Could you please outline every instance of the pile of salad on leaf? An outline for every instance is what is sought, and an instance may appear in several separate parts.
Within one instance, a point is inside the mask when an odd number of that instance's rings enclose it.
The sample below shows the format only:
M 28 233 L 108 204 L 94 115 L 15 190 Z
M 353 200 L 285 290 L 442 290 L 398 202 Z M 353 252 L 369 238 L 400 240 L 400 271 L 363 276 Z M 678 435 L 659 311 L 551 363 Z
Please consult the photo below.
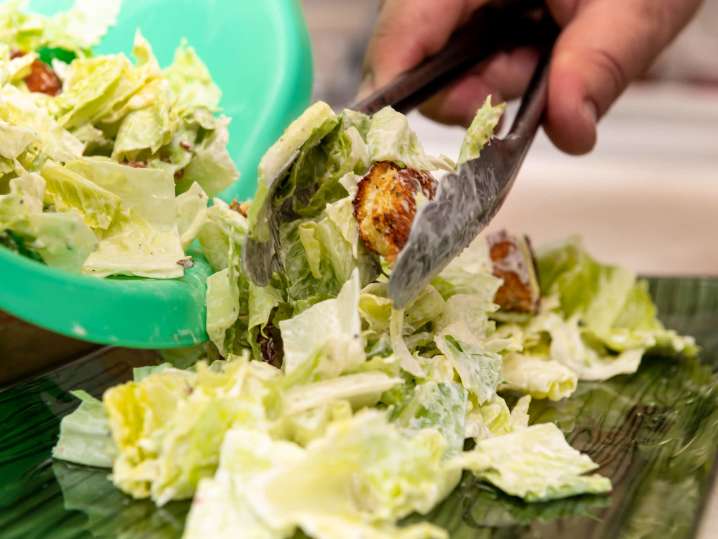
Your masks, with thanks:
M 192 263 L 183 250 L 194 240 L 209 197 L 215 195 L 239 176 L 226 149 L 228 119 L 218 116 L 220 92 L 203 63 L 187 43 L 180 43 L 171 66 L 161 69 L 149 44 L 138 31 L 133 43 L 134 62 L 122 54 L 95 56 L 91 50 L 115 21 L 121 0 L 77 0 L 69 11 L 50 17 L 25 13 L 23 1 L 13 0 L 0 4 L 0 244 L 53 267 L 98 276 L 125 275 L 158 278 L 177 278 Z
M 387 294 L 388 278 L 417 213 L 435 195 L 443 173 L 457 168 L 452 158 L 427 156 L 404 116 L 388 107 L 370 117 L 348 109 L 336 115 L 325 103 L 316 103 L 291 125 L 260 162 L 257 198 L 245 204 L 209 200 L 238 176 L 226 151 L 227 119 L 217 116 L 220 92 L 190 46 L 181 43 L 172 66 L 161 70 L 142 35 L 135 36 L 134 63 L 122 55 L 94 56 L 90 51 L 117 16 L 118 0 L 78 0 L 70 11 L 50 18 L 26 14 L 17 0 L 0 5 L 0 241 L 6 246 L 55 267 L 100 276 L 124 274 L 167 279 L 180 276 L 188 262 L 183 249 L 196 238 L 214 271 L 207 285 L 207 332 L 212 344 L 200 360 L 188 367 L 169 363 L 135 370 L 133 381 L 107 390 L 100 401 L 79 391 L 80 407 L 62 420 L 55 458 L 110 469 L 113 484 L 133 498 L 151 498 L 157 505 L 194 498 L 184 534 L 187 539 L 237 537 L 286 538 L 300 532 L 315 538 L 444 538 L 447 532 L 430 523 L 404 525 L 401 520 L 412 513 L 426 514 L 453 490 L 463 473 L 472 473 L 508 494 L 531 502 L 610 491 L 611 485 L 590 458 L 571 447 L 555 424 L 530 424 L 530 399 L 568 399 L 580 380 L 600 380 L 636 371 L 646 352 L 692 357 L 698 351 L 693 341 L 661 326 L 645 283 L 628 270 L 597 263 L 575 240 L 534 253 L 526 237 L 500 232 L 479 237 L 403 310 L 395 310 Z M 486 101 L 468 130 L 457 163 L 476 157 L 492 135 L 504 108 Z M 252 283 L 242 261 L 247 237 L 275 244 L 275 269 L 268 287 Z
M 183 370 L 169 363 L 135 370 L 133 381 L 108 389 L 100 401 L 80 391 L 81 407 L 63 419 L 54 457 L 77 463 L 110 468 L 113 484 L 133 498 L 150 498 L 159 506 L 175 500 L 194 499 L 184 532 L 185 539 L 245 537 L 290 538 L 299 531 L 313 538 L 445 538 L 446 531 L 430 523 L 404 525 L 401 520 L 412 513 L 426 514 L 452 492 L 463 473 L 472 473 L 506 493 L 533 502 L 610 491 L 611 484 L 589 457 L 572 448 L 555 423 L 530 424 L 530 400 L 570 398 L 580 380 L 600 380 L 636 371 L 646 352 L 690 357 L 698 352 L 693 340 L 662 327 L 644 281 L 628 270 L 598 263 L 574 240 L 534 253 L 526 237 L 499 232 L 479 237 L 403 310 L 394 309 L 386 291 L 393 261 L 405 242 L 417 211 L 435 195 L 442 173 L 458 166 L 450 158 L 427 156 L 404 116 L 388 107 L 370 117 L 347 109 L 337 115 L 321 101 L 310 107 L 267 152 L 259 167 L 260 186 L 253 202 L 229 205 L 217 198 L 204 215 L 196 236 L 215 273 L 208 279 L 207 330 L 214 353 Z M 248 277 L 242 258 L 248 236 L 262 241 L 276 237 L 276 269 L 268 286 L 259 287 Z M 459 162 L 476 157 L 492 135 L 503 109 L 486 102 L 477 114 L 459 154 Z

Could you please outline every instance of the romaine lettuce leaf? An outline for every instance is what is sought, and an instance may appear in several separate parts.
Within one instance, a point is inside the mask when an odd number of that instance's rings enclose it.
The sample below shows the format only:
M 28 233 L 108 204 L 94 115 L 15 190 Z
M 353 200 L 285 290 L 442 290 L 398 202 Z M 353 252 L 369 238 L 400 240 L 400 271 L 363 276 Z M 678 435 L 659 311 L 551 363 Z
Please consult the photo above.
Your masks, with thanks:
M 286 391 L 283 398 L 284 413 L 292 415 L 318 408 L 330 403 L 343 400 L 347 401 L 355 408 L 360 408 L 376 404 L 383 393 L 404 382 L 401 378 L 391 376 L 379 371 L 349 374 L 308 384 L 295 386 Z
M 540 333 L 547 334 L 550 340 L 549 351 L 550 358 L 559 361 L 578 374 L 579 379 L 603 380 L 619 374 L 636 372 L 642 357 L 649 350 L 691 356 L 698 352 L 694 341 L 667 330 L 660 323 L 644 282 L 636 280 L 635 274 L 622 268 L 600 264 L 585 252 L 578 241 L 574 239 L 561 245 L 544 250 L 538 258 L 539 271 L 544 299 L 542 313 L 527 323 L 528 340 L 540 338 Z M 558 299 L 557 307 L 553 305 L 553 297 Z
M 512 432 L 511 416 L 511 412 L 507 404 L 503 398 L 497 395 L 490 400 L 481 405 L 476 402 L 475 396 L 470 395 L 469 402 L 470 408 L 466 417 L 466 437 L 479 440 L 495 436 L 499 436 Z
M 324 436 L 329 425 L 337 421 L 342 421 L 351 417 L 353 413 L 351 404 L 345 400 L 332 400 L 306 411 L 291 415 L 285 415 L 280 423 L 281 427 L 274 430 L 275 435 L 281 433 L 282 437 L 306 447 L 310 442 Z
M 350 523 L 365 528 L 390 524 L 413 511 L 426 513 L 455 486 L 460 474 L 447 471 L 443 460 L 446 443 L 441 435 L 433 429 L 425 429 L 410 434 L 402 432 L 379 411 L 365 410 L 353 417 L 330 425 L 325 436 L 311 442 L 300 457 L 275 466 L 248 483 L 247 498 L 254 512 L 271 528 L 291 531 L 296 525 L 312 534 L 317 525 L 329 518 L 343 520 L 346 531 L 352 531 Z
M 297 525 L 306 533 L 319 539 L 328 539 L 336 537 L 360 537 L 370 539 L 412 539 L 445 538 L 446 534 L 438 528 L 423 523 L 405 528 L 396 528 L 390 524 L 374 523 L 366 518 L 336 513 L 337 503 L 332 503 L 324 514 L 314 508 L 313 498 L 326 496 L 327 484 L 322 482 L 324 489 L 317 493 L 313 490 L 303 491 L 304 495 L 296 497 L 300 507 L 293 507 L 292 511 L 301 514 L 300 518 L 286 520 L 279 525 L 262 517 L 255 507 L 255 489 L 263 490 L 263 483 L 276 467 L 289 468 L 293 466 L 311 467 L 313 455 L 294 444 L 273 439 L 261 432 L 242 429 L 229 430 L 223 445 L 220 468 L 215 477 L 201 481 L 197 496 L 203 502 L 194 504 L 188 519 L 185 538 L 190 539 L 211 536 L 219 539 L 233 537 L 240 528 L 244 536 L 260 539 L 275 539 L 291 537 Z M 342 487 L 340 481 L 329 481 L 329 489 Z M 286 497 L 280 497 L 279 503 L 286 502 Z M 310 476 L 306 480 L 312 481 L 314 477 Z
M 32 130 L 22 126 L 12 125 L 4 121 L 0 121 L 0 156 L 8 160 L 14 161 L 19 158 L 21 154 L 27 150 L 29 145 L 36 141 L 36 135 Z
M 214 539 L 234 539 L 239 529 L 245 538 L 253 539 L 284 539 L 288 535 L 282 530 L 274 530 L 265 525 L 253 512 L 247 500 L 247 495 L 241 479 L 233 477 L 231 474 L 220 471 L 212 478 L 207 478 L 200 480 L 196 495 L 185 525 L 183 539 L 204 539 L 210 537 Z
M 45 199 L 59 211 L 65 211 L 76 210 L 81 214 L 86 224 L 95 230 L 107 230 L 118 215 L 121 205 L 121 198 L 113 193 L 88 180 L 83 176 L 52 161 L 47 161 L 41 169 L 41 173 L 46 182 Z
M 107 158 L 91 157 L 68 162 L 67 168 L 120 198 L 123 212 L 101 238 L 97 248 L 88 258 L 83 271 L 96 276 L 121 275 L 132 275 L 159 278 L 174 278 L 183 276 L 183 269 L 178 263 L 184 256 L 177 225 L 177 212 L 173 177 L 168 173 L 159 169 L 137 168 L 116 163 Z
M 440 291 L 445 300 L 453 295 L 464 294 L 470 294 L 478 296 L 488 303 L 492 303 L 496 292 L 501 284 L 501 280 L 492 274 L 492 265 L 489 255 L 488 245 L 483 236 L 479 236 L 457 257 L 451 261 L 432 283 Z
M 552 422 L 524 428 L 503 436 L 488 438 L 478 442 L 475 449 L 455 458 L 454 465 L 471 470 L 477 476 L 490 482 L 508 494 L 520 497 L 530 502 L 544 501 L 576 495 L 605 493 L 611 490 L 610 480 L 597 474 L 585 475 L 599 467 L 589 457 L 580 453 L 568 445 L 562 432 Z
M 228 267 L 210 276 L 207 281 L 206 301 L 207 309 L 206 329 L 211 342 L 216 346 L 221 355 L 226 356 L 230 353 L 238 352 L 237 347 L 246 344 L 246 333 L 248 329 L 249 297 L 249 283 L 240 273 L 241 256 L 238 245 L 231 243 Z
M 482 150 L 492 137 L 505 109 L 505 104 L 501 104 L 496 106 L 491 106 L 491 96 L 487 96 L 486 100 L 482 106 L 477 112 L 472 122 L 468 128 L 459 153 L 458 164 L 462 164 L 469 160 L 477 158 Z
M 9 192 L 5 194 L 0 194 L 0 230 L 10 229 L 14 227 L 17 222 L 27 219 L 31 215 L 41 213 L 43 209 L 43 199 L 45 187 L 45 180 L 39 175 L 31 173 L 10 180 L 9 185 Z
M 247 345 L 247 334 L 251 308 L 250 301 L 255 300 L 255 309 L 257 297 L 251 298 L 250 283 L 242 271 L 242 247 L 247 228 L 247 221 L 245 217 L 232 209 L 223 200 L 215 199 L 212 207 L 207 210 L 206 219 L 199 232 L 198 237 L 204 253 L 213 269 L 218 272 L 209 277 L 207 284 L 207 331 L 210 338 L 222 355 L 238 351 L 237 347 Z M 259 316 L 255 311 L 254 316 Z
M 6 84 L 0 88 L 0 119 L 8 124 L 33 133 L 35 138 L 29 148 L 36 147 L 35 152 L 24 152 L 32 154 L 25 157 L 21 155 L 17 156 L 27 170 L 37 170 L 44 160 L 48 158 L 61 162 L 74 159 L 82 155 L 84 145 L 76 137 L 59 125 L 47 110 L 41 106 L 31 94 L 23 91 L 11 85 Z M 28 139 L 30 135 L 23 135 L 23 143 Z M 18 147 L 14 144 L 8 147 Z
M 182 171 L 181 177 L 177 183 L 177 192 L 182 192 L 194 182 L 198 183 L 210 197 L 217 195 L 239 178 L 239 174 L 228 152 L 227 147 L 229 137 L 228 130 L 229 119 L 221 118 L 216 123 L 212 130 L 197 144 L 193 146 L 191 159 L 187 165 Z
M 543 357 L 526 355 L 519 353 L 510 353 L 503 357 L 501 372 L 502 381 L 500 386 L 501 390 L 514 391 L 529 395 L 536 399 L 548 399 L 556 401 L 570 396 L 575 391 L 577 384 L 577 376 L 576 372 L 558 361 Z
M 207 218 L 200 230 L 198 238 L 202 247 L 203 252 L 214 270 L 219 271 L 228 267 L 230 263 L 230 254 L 231 250 L 238 252 L 244 236 L 247 232 L 247 219 L 241 214 L 233 210 L 221 199 L 215 198 L 212 205 L 207 212 Z
M 370 158 L 371 162 L 390 161 L 402 167 L 408 167 L 424 171 L 446 170 L 450 171 L 454 169 L 455 165 L 452 160 L 444 156 L 437 158 L 426 155 L 423 148 L 416 135 L 411 129 L 406 116 L 389 107 L 385 107 L 371 117 L 368 133 L 366 135 Z
M 121 0 L 75 0 L 73 6 L 68 10 L 49 18 L 45 44 L 70 50 L 87 50 L 98 44 L 109 28 L 115 24 L 121 5 Z
M 254 200 L 249 210 L 249 228 L 251 237 L 262 242 L 267 242 L 270 238 L 270 216 L 272 212 L 272 199 L 279 185 L 298 156 L 301 149 L 307 144 L 315 144 L 336 126 L 339 120 L 336 115 L 326 103 L 318 102 L 311 106 L 298 118 L 291 123 L 284 133 L 264 155 L 258 169 L 258 185 Z
M 88 255 L 96 248 L 97 239 L 78 213 L 42 213 L 45 182 L 39 174 L 30 173 L 10 180 L 9 185 L 10 192 L 0 196 L 0 232 L 9 230 L 17 235 L 21 239 L 26 250 L 36 255 L 48 265 L 75 272 L 79 272 Z
M 103 400 L 119 455 L 113 468 L 113 481 L 119 488 L 135 497 L 151 497 L 159 506 L 171 500 L 191 497 L 201 479 L 213 476 L 219 462 L 219 452 L 227 431 L 237 424 L 252 429 L 263 429 L 268 427 L 263 399 L 268 399 L 271 376 L 266 373 L 262 364 L 253 364 L 241 358 L 209 367 L 203 363 L 198 363 L 195 372 L 167 369 L 152 374 L 141 380 L 114 387 L 105 393 Z
M 208 211 L 207 207 L 208 197 L 199 184 L 193 183 L 191 187 L 176 198 L 177 210 L 177 218 L 178 230 L 183 248 L 186 249 L 198 235 L 206 220 Z
M 339 118 L 329 122 L 314 134 L 303 146 L 285 181 L 279 186 L 274 198 L 274 203 L 283 207 L 282 211 L 303 217 L 314 217 L 324 210 L 327 204 L 345 197 L 347 193 L 340 181 L 347 173 L 365 173 L 369 164 L 366 158 L 366 145 L 355 128 L 343 129 Z
M 186 40 L 182 40 L 175 54 L 173 63 L 164 71 L 164 75 L 167 79 L 171 90 L 175 97 L 174 109 L 180 116 L 192 112 L 198 108 L 204 108 L 213 112 L 218 109 L 221 96 L 221 92 L 214 82 L 206 66 Z
M 449 334 L 436 336 L 436 344 L 438 348 L 452 364 L 458 374 L 463 386 L 475 395 L 479 406 L 493 398 L 501 378 L 501 370 L 502 360 L 500 355 L 495 352 L 464 342 Z
M 358 310 L 360 287 L 358 271 L 356 269 L 335 298 L 322 301 L 310 307 L 292 318 L 281 321 L 279 325 L 284 345 L 284 369 L 288 374 L 297 369 L 316 354 L 321 352 L 322 358 L 315 373 L 321 377 L 332 377 L 348 371 L 357 366 L 365 360 L 364 346 L 361 330 L 361 322 Z
M 52 452 L 53 458 L 90 466 L 110 468 L 116 455 L 116 449 L 112 439 L 107 417 L 102 402 L 83 391 L 76 391 L 71 393 L 81 401 L 79 407 L 71 413 L 61 419 L 59 439 Z
M 132 69 L 128 59 L 123 55 L 107 55 L 92 58 L 80 59 L 75 60 L 70 66 L 62 93 L 57 98 L 56 106 L 61 113 L 59 120 L 61 125 L 68 129 L 75 128 L 101 117 L 103 113 L 108 112 L 115 103 L 124 96 L 116 90 L 121 86 L 123 80 Z
M 152 104 L 146 107 L 130 111 L 121 122 L 116 136 L 112 154 L 112 158 L 118 161 L 139 161 L 145 156 L 154 154 L 163 146 L 170 142 L 172 135 L 170 122 L 169 93 L 165 88 L 160 87 L 154 97 Z
M 415 386 L 411 392 L 405 392 L 407 399 L 401 403 L 392 413 L 392 420 L 399 425 L 414 430 L 433 428 L 439 431 L 447 442 L 446 457 L 461 453 L 466 435 L 465 430 L 465 422 L 468 405 L 468 394 L 465 388 L 455 382 L 438 382 L 430 380 Z
M 27 220 L 17 225 L 15 229 L 20 235 L 26 238 L 25 246 L 38 254 L 48 266 L 54 267 L 73 272 L 79 272 L 98 245 L 96 236 L 84 222 L 81 216 L 75 213 L 65 213 L 47 212 L 29 216 Z
M 6 43 L 0 43 L 0 86 L 8 83 L 13 84 L 17 84 L 24 80 L 31 72 L 34 61 L 38 59 L 38 55 L 34 52 L 28 53 L 18 57 L 11 58 L 11 49 Z
M 583 250 L 576 239 L 555 248 L 546 250 L 539 254 L 538 262 L 541 288 L 543 295 L 558 294 L 562 313 L 568 318 L 578 314 L 586 328 L 599 333 L 610 329 L 620 313 L 625 302 L 635 283 L 635 274 L 625 269 L 613 266 L 599 264 Z
M 391 347 L 394 353 L 399 360 L 402 369 L 417 378 L 421 378 L 425 376 L 425 372 L 419 361 L 409 349 L 406 343 L 404 336 L 405 309 L 398 310 L 392 307 L 389 328 Z

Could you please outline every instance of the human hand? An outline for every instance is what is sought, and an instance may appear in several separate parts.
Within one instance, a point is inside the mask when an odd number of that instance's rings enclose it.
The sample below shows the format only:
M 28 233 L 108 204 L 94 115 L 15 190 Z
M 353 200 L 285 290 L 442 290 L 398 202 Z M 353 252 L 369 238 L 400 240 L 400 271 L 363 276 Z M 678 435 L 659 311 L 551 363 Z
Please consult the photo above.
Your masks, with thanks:
M 549 77 L 549 93 L 544 129 L 555 145 L 563 151 L 574 154 L 587 153 L 595 145 L 597 120 L 603 115 L 631 81 L 642 74 L 687 23 L 699 7 L 701 0 L 546 0 L 549 10 L 562 29 L 554 50 Z M 383 0 L 378 22 L 367 51 L 364 82 L 359 93 L 363 96 L 389 82 L 397 75 L 413 67 L 442 48 L 456 28 L 465 23 L 476 10 L 489 0 Z M 421 111 L 428 116 L 444 123 L 467 125 L 487 95 L 492 94 L 494 101 L 503 101 L 523 95 L 538 58 L 535 50 L 524 48 L 505 53 L 498 53 L 482 65 L 472 69 L 458 81 L 422 106 Z

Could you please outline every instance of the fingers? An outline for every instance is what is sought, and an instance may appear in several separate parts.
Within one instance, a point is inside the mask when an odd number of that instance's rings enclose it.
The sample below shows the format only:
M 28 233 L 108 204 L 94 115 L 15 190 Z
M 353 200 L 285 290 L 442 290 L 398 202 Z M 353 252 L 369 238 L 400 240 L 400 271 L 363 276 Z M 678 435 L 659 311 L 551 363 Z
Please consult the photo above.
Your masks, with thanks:
M 518 97 L 524 93 L 537 61 L 537 52 L 527 47 L 510 52 L 498 54 L 484 64 L 472 70 L 459 81 L 446 90 L 438 94 L 421 107 L 421 112 L 431 118 L 444 123 L 468 126 L 477 110 L 483 103 L 487 95 L 491 95 L 494 104 Z
M 364 97 L 372 91 L 389 82 L 397 75 L 415 66 L 427 57 L 439 51 L 445 44 L 455 29 L 468 19 L 472 11 L 489 0 L 443 0 L 439 2 L 435 0 L 384 0 L 376 28 L 367 50 L 364 71 L 364 79 L 359 92 L 359 97 Z
M 549 98 L 546 123 L 547 134 L 559 148 L 570 153 L 578 154 L 590 151 L 596 142 L 596 123 L 630 82 L 646 70 L 658 54 L 685 25 L 698 7 L 700 0 L 550 0 L 549 5 L 559 23 L 568 23 L 560 35 L 553 56 L 549 84 Z
M 688 21 L 698 8 L 701 0 L 546 0 L 558 23 L 564 27 L 554 51 L 550 75 L 548 104 L 545 128 L 552 141 L 562 150 L 576 154 L 588 152 L 596 142 L 596 123 L 630 82 L 642 73 Z M 441 49 L 456 28 L 466 21 L 473 11 L 488 1 L 481 0 L 384 0 L 376 31 L 369 45 L 365 65 L 365 78 L 359 97 L 364 96 Z M 501 54 L 470 72 L 458 82 L 425 104 L 421 109 L 429 116 L 443 122 L 467 125 L 487 94 L 492 94 L 495 102 L 520 96 L 524 91 L 537 60 L 533 51 L 524 49 L 508 54 Z

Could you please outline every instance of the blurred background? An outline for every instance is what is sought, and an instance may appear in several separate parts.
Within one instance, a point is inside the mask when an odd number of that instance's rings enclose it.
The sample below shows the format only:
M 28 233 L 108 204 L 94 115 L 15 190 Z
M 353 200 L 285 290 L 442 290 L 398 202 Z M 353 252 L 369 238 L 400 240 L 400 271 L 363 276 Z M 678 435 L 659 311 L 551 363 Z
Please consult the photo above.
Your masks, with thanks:
M 588 248 L 603 260 L 623 264 L 645 274 L 666 275 L 675 274 L 718 275 L 718 85 L 718 0 L 706 0 L 697 18 L 663 55 L 641 81 L 633 85 L 600 123 L 598 147 L 590 155 L 576 158 L 559 153 L 542 134 L 537 138 L 509 199 L 492 226 L 527 232 L 537 245 L 558 240 L 572 234 L 581 234 Z M 358 87 L 364 50 L 378 11 L 379 0 L 303 0 L 314 48 L 315 64 L 315 97 L 338 107 L 350 104 Z M 442 126 L 413 113 L 409 118 L 428 152 L 456 156 L 464 130 Z

